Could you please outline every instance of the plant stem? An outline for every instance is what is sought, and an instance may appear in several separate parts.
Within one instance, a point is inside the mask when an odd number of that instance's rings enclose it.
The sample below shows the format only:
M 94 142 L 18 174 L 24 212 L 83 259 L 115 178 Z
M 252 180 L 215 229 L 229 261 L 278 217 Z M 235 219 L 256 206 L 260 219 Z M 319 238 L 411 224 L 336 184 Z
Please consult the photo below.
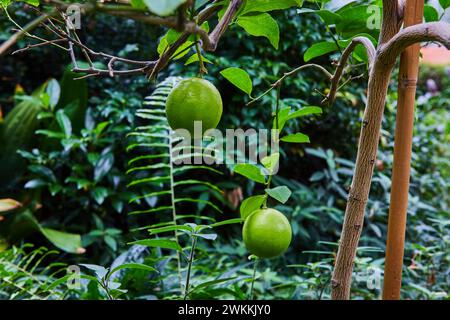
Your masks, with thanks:
M 250 291 L 249 300 L 253 300 L 253 298 L 254 284 L 256 275 L 257 267 L 259 259 L 256 256 L 254 263 L 253 273 L 251 285 Z
M 278 82 L 276 88 L 277 88 L 276 103 L 276 108 L 274 117 L 275 119 L 275 131 L 276 129 L 278 135 L 280 134 L 278 133 L 279 127 L 279 110 L 281 91 L 281 82 Z M 271 173 L 266 184 L 266 189 L 270 188 L 271 183 L 273 174 L 270 172 Z M 263 204 L 263 208 L 265 208 L 267 207 L 267 203 L 268 195 L 266 191 L 266 197 Z M 274 139 L 274 137 L 271 138 Z
M 315 64 L 307 64 L 300 66 L 288 72 L 284 73 L 282 77 L 278 79 L 275 83 L 271 84 L 270 88 L 257 97 L 251 100 L 246 104 L 247 106 L 252 104 L 266 95 L 279 86 L 286 78 L 294 75 L 306 68 L 311 68 L 309 67 L 315 68 L 324 73 L 329 81 L 332 77 L 332 74 L 326 70 L 326 69 L 319 65 Z
M 174 193 L 174 185 L 173 172 L 172 149 L 172 136 L 170 132 L 169 133 L 169 165 L 170 187 L 171 200 L 172 212 L 172 219 L 173 223 L 175 226 L 177 225 L 176 216 L 175 198 Z M 178 276 L 180 288 L 180 295 L 183 291 L 182 282 L 181 265 L 181 261 L 180 252 L 176 251 L 177 266 Z M 176 243 L 179 244 L 179 239 L 177 230 L 175 230 L 174 233 Z
M 109 290 L 107 282 L 107 280 L 101 280 L 103 281 L 99 282 L 102 287 L 105 291 L 109 300 L 114 300 L 114 299 L 110 293 Z
M 184 295 L 184 300 L 186 300 L 188 296 L 189 292 L 190 278 L 192 265 L 194 258 L 194 253 L 197 241 L 197 237 L 193 236 L 192 239 L 192 245 L 188 263 L 188 268 L 186 278 L 185 290 Z
M 199 77 L 201 78 L 203 75 L 208 73 L 208 72 L 204 64 L 203 58 L 201 52 L 201 48 L 198 40 L 197 38 L 196 45 L 196 51 L 198 56 L 199 62 Z

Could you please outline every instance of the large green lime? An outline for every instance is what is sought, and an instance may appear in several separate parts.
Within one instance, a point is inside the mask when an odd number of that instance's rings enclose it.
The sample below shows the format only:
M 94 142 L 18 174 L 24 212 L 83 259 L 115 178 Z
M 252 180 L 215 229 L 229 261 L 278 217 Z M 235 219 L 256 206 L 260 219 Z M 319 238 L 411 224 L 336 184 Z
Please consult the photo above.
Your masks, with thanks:
M 222 100 L 219 92 L 213 84 L 206 80 L 198 78 L 191 78 L 180 81 L 178 85 L 174 88 L 167 98 L 166 107 L 166 113 L 169 124 L 172 129 L 187 129 L 193 136 L 194 132 L 194 121 L 202 121 L 202 135 L 206 130 L 215 128 L 219 122 L 222 114 Z
M 287 250 L 291 241 L 292 235 L 290 223 L 282 213 L 274 209 L 267 208 L 254 211 L 245 221 L 243 228 L 243 237 L 245 245 L 250 252 L 255 255 L 262 258 L 269 258 L 281 255 Z

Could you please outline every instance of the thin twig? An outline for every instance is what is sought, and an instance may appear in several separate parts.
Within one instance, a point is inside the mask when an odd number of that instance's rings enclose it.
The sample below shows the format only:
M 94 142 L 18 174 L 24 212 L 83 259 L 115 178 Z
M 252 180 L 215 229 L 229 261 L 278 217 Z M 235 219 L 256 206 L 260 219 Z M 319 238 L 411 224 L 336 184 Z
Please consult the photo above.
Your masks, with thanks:
M 248 106 L 252 104 L 260 99 L 269 93 L 274 89 L 276 88 L 288 77 L 295 75 L 302 70 L 306 68 L 316 68 L 325 74 L 328 79 L 332 79 L 332 74 L 327 71 L 326 69 L 319 65 L 315 64 L 306 64 L 292 70 L 288 72 L 283 74 L 283 76 L 270 86 L 267 90 L 257 97 L 249 101 L 246 105 Z
M 56 39 L 54 40 L 48 40 L 40 43 L 34 44 L 30 44 L 25 47 L 21 49 L 19 49 L 11 53 L 11 55 L 14 55 L 30 49 L 33 48 L 42 46 L 47 45 L 58 42 L 63 42 L 68 40 L 66 39 Z M 69 50 L 67 48 L 63 48 L 67 51 Z
M 331 78 L 331 85 L 330 90 L 327 96 L 322 100 L 322 104 L 331 104 L 334 100 L 336 94 L 340 87 L 339 84 L 345 67 L 352 53 L 357 45 L 363 45 L 366 50 L 367 55 L 369 63 L 369 70 L 371 70 L 374 63 L 375 58 L 376 54 L 376 50 L 372 43 L 368 38 L 362 37 L 355 37 L 345 49 L 342 54 L 340 60 L 338 61 L 336 69 L 334 74 Z

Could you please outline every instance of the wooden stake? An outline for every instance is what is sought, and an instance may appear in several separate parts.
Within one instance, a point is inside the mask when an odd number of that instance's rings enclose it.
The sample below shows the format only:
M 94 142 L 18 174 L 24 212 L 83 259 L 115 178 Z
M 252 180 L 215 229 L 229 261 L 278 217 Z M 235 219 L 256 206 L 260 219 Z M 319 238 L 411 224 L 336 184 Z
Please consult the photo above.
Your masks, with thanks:
M 402 274 L 405 233 L 407 216 L 408 194 L 409 187 L 411 154 L 413 130 L 414 108 L 419 59 L 420 44 L 416 44 L 409 47 L 402 53 L 400 61 L 398 92 L 398 99 L 394 151 L 394 161 L 393 165 L 387 240 L 384 278 L 383 299 L 388 300 L 396 300 L 400 299 L 400 293 Z M 404 13 L 404 27 L 421 23 L 422 21 L 424 6 L 424 0 L 407 0 Z

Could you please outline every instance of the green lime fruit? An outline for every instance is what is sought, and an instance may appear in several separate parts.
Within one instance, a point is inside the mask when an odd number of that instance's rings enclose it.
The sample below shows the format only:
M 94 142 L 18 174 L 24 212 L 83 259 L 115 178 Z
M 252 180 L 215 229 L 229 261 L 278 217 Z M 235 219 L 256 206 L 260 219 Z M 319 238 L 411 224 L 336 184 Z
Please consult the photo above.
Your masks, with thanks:
M 194 136 L 194 121 L 202 121 L 202 134 L 209 129 L 216 128 L 221 118 L 223 106 L 221 97 L 219 92 L 213 84 L 206 80 L 198 78 L 191 78 L 180 81 L 176 87 L 172 90 L 167 99 L 166 104 L 166 115 L 170 126 L 173 130 L 180 129 L 187 129 Z
M 278 256 L 284 253 L 289 246 L 292 237 L 292 233 L 290 224 L 286 217 L 280 212 L 274 209 L 267 208 L 257 210 L 250 214 L 245 221 L 243 228 L 243 240 L 248 250 L 253 254 L 261 258 L 270 258 Z

